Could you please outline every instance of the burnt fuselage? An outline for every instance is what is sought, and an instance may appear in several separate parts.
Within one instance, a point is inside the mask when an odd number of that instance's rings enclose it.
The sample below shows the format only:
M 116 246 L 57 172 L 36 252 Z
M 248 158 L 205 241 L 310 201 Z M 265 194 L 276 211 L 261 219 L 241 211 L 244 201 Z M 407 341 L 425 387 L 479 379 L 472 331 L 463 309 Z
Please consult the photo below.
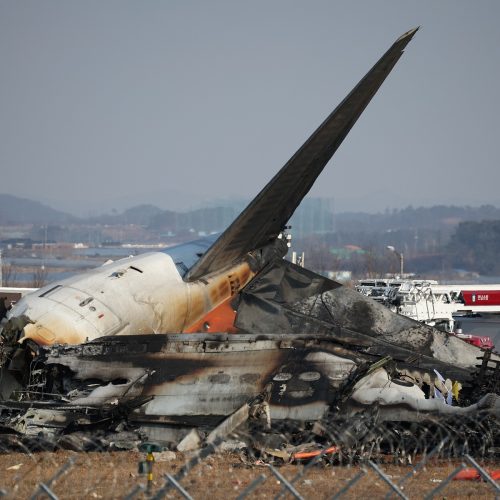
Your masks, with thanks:
M 179 263 L 166 252 L 157 252 L 119 260 L 85 273 L 52 283 L 22 298 L 9 313 L 9 321 L 3 330 L 10 338 L 24 342 L 29 339 L 39 345 L 66 344 L 78 344 L 104 336 L 176 332 L 210 331 L 211 324 L 202 320 L 206 315 L 235 296 L 268 262 L 265 256 L 271 258 L 282 257 L 286 251 L 286 245 L 278 239 L 267 253 L 257 251 L 199 280 L 188 282 L 183 280 Z M 24 324 L 19 325 L 19 317 L 24 319 Z M 23 331 L 11 332 L 16 329 Z

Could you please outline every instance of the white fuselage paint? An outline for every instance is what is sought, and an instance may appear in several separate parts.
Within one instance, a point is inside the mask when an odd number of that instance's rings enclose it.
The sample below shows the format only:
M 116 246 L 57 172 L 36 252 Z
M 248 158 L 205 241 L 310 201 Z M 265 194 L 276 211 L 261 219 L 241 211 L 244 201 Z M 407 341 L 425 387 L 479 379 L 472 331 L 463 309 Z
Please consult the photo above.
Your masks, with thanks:
M 196 282 L 188 283 L 183 280 L 171 256 L 160 251 L 120 260 L 89 271 L 48 285 L 22 298 L 10 312 L 8 318 L 24 315 L 31 321 L 24 328 L 24 339 L 29 338 L 42 345 L 61 343 L 77 344 L 103 336 L 114 335 L 181 332 L 234 293 L 234 279 L 238 279 L 238 289 L 245 285 L 253 274 L 245 261 Z

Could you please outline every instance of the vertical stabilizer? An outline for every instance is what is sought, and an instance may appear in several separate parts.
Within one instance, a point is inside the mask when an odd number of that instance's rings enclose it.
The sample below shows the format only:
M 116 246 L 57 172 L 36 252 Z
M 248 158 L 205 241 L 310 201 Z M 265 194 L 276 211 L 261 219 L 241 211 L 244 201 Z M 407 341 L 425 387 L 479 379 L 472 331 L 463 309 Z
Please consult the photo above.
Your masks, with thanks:
M 187 281 L 193 281 L 232 263 L 241 258 L 250 251 L 263 247 L 278 236 L 300 203 L 370 101 L 403 53 L 404 49 L 419 28 L 415 28 L 402 35 L 397 40 L 350 93 L 327 118 L 284 166 L 189 271 L 186 276 Z

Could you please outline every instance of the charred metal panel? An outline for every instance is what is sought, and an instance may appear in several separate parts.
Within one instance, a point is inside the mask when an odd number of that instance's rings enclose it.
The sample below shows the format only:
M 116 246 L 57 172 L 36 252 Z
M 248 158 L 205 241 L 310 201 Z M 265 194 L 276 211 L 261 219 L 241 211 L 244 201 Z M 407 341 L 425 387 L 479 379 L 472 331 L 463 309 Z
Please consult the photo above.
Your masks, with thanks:
M 57 346 L 42 349 L 35 365 L 43 364 L 45 371 L 52 375 L 44 390 L 50 393 L 60 391 L 70 405 L 95 405 L 104 406 L 135 401 L 139 398 L 150 401 L 135 411 L 135 416 L 147 419 L 198 416 L 226 416 L 256 396 L 265 394 L 275 418 L 301 415 L 306 419 L 320 417 L 335 397 L 336 393 L 351 373 L 363 365 L 377 361 L 381 356 L 363 348 L 363 340 L 356 345 L 356 332 L 346 332 L 350 337 L 350 349 L 345 344 L 345 339 L 338 342 L 333 334 L 309 334 L 217 335 L 207 334 L 111 337 L 78 346 Z M 431 367 L 444 364 L 431 359 L 429 368 L 411 366 L 431 383 L 438 378 Z M 407 364 L 396 361 L 396 367 L 408 373 Z M 468 373 L 456 368 L 455 372 L 465 378 Z M 314 407 L 312 413 L 306 409 Z
M 320 418 L 331 400 L 335 389 L 357 364 L 371 358 L 351 353 L 320 336 L 304 336 L 274 334 L 258 336 L 248 335 L 214 335 L 194 334 L 189 336 L 169 335 L 112 337 L 77 346 L 57 346 L 42 349 L 38 359 L 52 375 L 51 386 L 46 388 L 51 393 L 62 387 L 71 388 L 63 394 L 71 405 L 95 405 L 104 406 L 143 398 L 151 400 L 135 411 L 134 418 L 149 420 L 195 416 L 225 416 L 232 413 L 243 404 L 262 393 L 266 394 L 274 418 L 290 417 L 290 408 L 297 418 L 302 414 L 302 418 Z M 289 408 L 285 412 L 279 408 Z
M 144 335 L 104 338 L 81 345 L 41 347 L 31 366 L 31 376 L 26 386 L 27 392 L 19 391 L 15 400 L 0 402 L 0 425 L 28 436 L 56 437 L 62 433 L 97 425 L 112 430 L 117 420 L 125 418 L 130 424 L 146 429 L 156 429 L 160 426 L 191 426 L 213 428 L 247 404 L 253 419 L 264 413 L 271 422 L 283 420 L 310 421 L 322 420 L 338 413 L 344 418 L 376 408 L 381 420 L 398 420 L 417 421 L 426 418 L 485 411 L 498 416 L 500 407 L 497 395 L 489 395 L 467 409 L 448 406 L 438 400 L 428 400 L 417 384 L 419 380 L 446 393 L 447 389 L 435 372 L 411 365 L 411 369 L 402 368 L 402 363 L 365 352 L 362 345 L 347 345 L 328 334 L 192 335 Z M 346 336 L 356 340 L 356 332 L 347 332 Z
M 349 336 L 354 344 L 365 346 L 367 353 L 392 356 L 410 363 L 419 365 L 419 360 L 425 358 L 439 370 L 446 366 L 455 373 L 457 369 L 472 370 L 483 353 L 480 349 L 436 329 L 392 312 L 382 305 L 356 292 L 286 261 L 278 261 L 258 275 L 241 293 L 235 325 L 241 330 L 256 333 L 265 333 L 282 331 L 300 333 L 328 333 L 339 342 L 349 343 Z

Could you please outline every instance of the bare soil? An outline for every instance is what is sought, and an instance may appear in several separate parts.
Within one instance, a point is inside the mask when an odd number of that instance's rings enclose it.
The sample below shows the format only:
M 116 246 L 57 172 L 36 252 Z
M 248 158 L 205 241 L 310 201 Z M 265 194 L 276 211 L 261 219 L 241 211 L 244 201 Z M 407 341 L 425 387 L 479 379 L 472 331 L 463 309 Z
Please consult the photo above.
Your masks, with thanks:
M 28 498 L 35 493 L 41 482 L 48 483 L 52 476 L 70 459 L 76 461 L 65 474 L 51 485 L 51 491 L 61 499 L 84 498 L 123 498 L 139 484 L 145 485 L 146 477 L 138 473 L 138 461 L 145 458 L 144 454 L 137 452 L 83 452 L 57 451 L 28 454 L 13 452 L 0 455 L 0 487 L 8 498 Z M 195 467 L 180 483 L 193 498 L 236 499 L 261 473 L 266 479 L 247 498 L 273 498 L 284 487 L 266 464 L 246 464 L 239 455 L 234 453 L 211 455 Z M 303 498 L 329 499 L 361 471 L 359 466 L 336 466 L 321 464 L 312 467 L 293 485 Z M 451 474 L 461 461 L 433 461 L 405 483 L 403 493 L 411 498 L 422 498 Z M 477 481 L 452 481 L 435 498 L 496 498 L 491 485 Z M 374 471 L 370 470 L 343 498 L 384 498 L 391 488 Z M 176 475 L 190 457 L 177 453 L 175 459 L 154 463 L 153 493 L 165 483 L 164 474 Z M 383 464 L 381 468 L 395 484 L 413 469 L 409 466 L 403 466 Z M 287 464 L 276 468 L 288 481 L 304 468 L 299 464 Z M 183 498 L 175 489 L 170 489 L 166 498 Z M 500 469 L 500 463 L 480 463 L 490 469 Z M 143 493 L 134 498 L 148 498 Z M 289 493 L 285 498 L 293 498 Z

